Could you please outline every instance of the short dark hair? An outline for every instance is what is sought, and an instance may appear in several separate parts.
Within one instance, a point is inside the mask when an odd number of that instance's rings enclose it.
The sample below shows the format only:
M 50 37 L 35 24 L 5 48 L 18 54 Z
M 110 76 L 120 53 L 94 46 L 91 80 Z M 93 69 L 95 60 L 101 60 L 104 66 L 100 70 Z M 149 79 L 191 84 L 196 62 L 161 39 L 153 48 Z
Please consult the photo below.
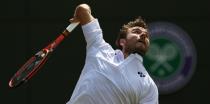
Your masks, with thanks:
M 127 37 L 127 30 L 130 28 L 137 26 L 142 27 L 146 29 L 148 28 L 146 23 L 142 18 L 140 15 L 139 17 L 138 17 L 133 21 L 131 21 L 126 24 L 124 24 L 121 28 L 115 43 L 118 49 L 122 49 L 122 48 L 119 43 L 121 41 L 119 40 Z

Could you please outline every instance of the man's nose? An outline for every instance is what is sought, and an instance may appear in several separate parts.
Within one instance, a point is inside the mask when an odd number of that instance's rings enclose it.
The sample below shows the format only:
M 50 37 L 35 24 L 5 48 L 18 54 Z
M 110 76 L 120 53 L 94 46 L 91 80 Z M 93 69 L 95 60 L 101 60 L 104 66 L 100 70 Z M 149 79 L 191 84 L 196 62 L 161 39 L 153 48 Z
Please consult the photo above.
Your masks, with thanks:
M 145 39 L 146 37 L 146 33 L 144 32 L 140 34 L 139 37 L 141 39 Z

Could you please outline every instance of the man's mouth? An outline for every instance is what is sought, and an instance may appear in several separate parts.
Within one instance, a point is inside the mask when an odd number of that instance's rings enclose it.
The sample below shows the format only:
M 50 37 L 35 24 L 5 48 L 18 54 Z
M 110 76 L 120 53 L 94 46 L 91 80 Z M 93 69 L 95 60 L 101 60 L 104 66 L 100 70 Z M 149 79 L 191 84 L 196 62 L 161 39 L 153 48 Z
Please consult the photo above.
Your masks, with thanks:
M 139 43 L 141 43 L 145 44 L 145 41 L 141 40 L 138 40 Z

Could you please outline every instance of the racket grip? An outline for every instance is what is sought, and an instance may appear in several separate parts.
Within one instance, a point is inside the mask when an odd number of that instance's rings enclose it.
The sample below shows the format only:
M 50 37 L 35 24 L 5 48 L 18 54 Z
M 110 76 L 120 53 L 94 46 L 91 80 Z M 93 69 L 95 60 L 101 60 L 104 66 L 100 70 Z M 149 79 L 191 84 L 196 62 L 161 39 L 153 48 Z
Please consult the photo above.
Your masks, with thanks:
M 79 24 L 79 22 L 72 22 L 63 32 L 63 34 L 64 36 L 68 36 Z
M 54 50 L 57 46 L 58 45 L 59 45 L 62 40 L 67 36 L 68 36 L 68 34 L 74 30 L 79 24 L 79 22 L 74 22 L 70 24 L 63 32 L 63 33 L 58 36 L 53 42 L 43 49 L 43 51 L 47 51 L 45 50 L 49 51 L 53 51 L 53 48 Z
M 73 32 L 71 31 L 79 25 L 79 22 L 74 22 L 70 24 L 66 29 L 68 32 Z

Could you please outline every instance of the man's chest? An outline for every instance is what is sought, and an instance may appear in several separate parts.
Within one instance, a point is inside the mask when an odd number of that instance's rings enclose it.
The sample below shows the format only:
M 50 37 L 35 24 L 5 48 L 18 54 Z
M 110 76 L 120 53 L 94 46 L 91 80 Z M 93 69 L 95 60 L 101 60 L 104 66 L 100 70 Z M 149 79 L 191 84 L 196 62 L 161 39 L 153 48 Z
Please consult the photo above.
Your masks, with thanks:
M 131 99 L 138 99 L 140 95 L 144 93 L 144 92 L 150 85 L 151 79 L 144 67 L 139 61 L 135 59 L 130 59 L 132 60 L 127 60 L 117 65 L 113 65 L 113 64 L 103 60 L 101 60 L 100 69 L 100 73 L 102 73 L 106 78 L 104 79 L 108 79 L 111 83 L 109 84 L 114 84 L 114 86 L 118 89 L 124 94 L 131 97 Z

